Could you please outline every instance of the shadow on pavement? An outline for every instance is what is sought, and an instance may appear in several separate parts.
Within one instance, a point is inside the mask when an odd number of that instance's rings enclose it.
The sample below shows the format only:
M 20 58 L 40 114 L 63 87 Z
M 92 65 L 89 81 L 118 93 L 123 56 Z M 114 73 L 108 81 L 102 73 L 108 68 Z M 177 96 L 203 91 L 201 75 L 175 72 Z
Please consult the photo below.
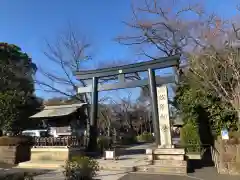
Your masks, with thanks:
M 141 154 L 145 154 L 145 151 L 147 150 L 143 149 L 127 149 L 123 150 L 120 154 L 121 155 L 132 155 Z
M 54 170 L 39 169 L 35 169 L 25 168 L 27 169 L 19 168 L 13 168 L 11 169 L 4 169 L 0 170 L 1 171 L 0 174 L 1 179 L 2 177 L 15 176 L 23 176 L 21 175 L 26 174 L 32 176 L 36 176 L 46 174 Z
M 207 148 L 203 155 L 201 160 L 188 160 L 188 165 L 190 168 L 188 170 L 189 173 L 191 173 L 195 172 L 196 169 L 200 169 L 206 167 L 214 167 L 214 162 L 212 160 L 211 152 L 210 148 Z
M 154 148 L 155 146 L 151 143 L 139 143 L 128 147 L 128 148 L 123 149 L 118 153 L 121 155 L 135 155 L 144 154 L 146 153 L 146 149 L 149 148 Z
M 128 173 L 126 172 L 119 172 L 117 173 L 110 173 L 102 175 L 100 175 L 98 176 L 104 177 L 104 176 L 117 175 L 122 175 Z M 130 172 L 129 171 L 129 173 L 130 173 Z

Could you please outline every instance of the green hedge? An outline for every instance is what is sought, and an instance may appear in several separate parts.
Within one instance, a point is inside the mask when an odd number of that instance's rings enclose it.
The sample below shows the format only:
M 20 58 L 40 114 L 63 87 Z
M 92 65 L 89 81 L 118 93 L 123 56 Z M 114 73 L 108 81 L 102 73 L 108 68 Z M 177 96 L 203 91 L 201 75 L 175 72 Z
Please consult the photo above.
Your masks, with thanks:
M 122 145 L 128 145 L 132 144 L 137 143 L 137 139 L 135 135 L 132 135 L 129 134 L 122 136 L 120 142 Z
M 143 134 L 137 136 L 137 141 L 140 142 L 153 142 L 154 140 L 154 138 L 152 134 L 148 132 L 143 132 Z
M 187 122 L 189 123 L 185 124 L 181 130 L 180 134 L 181 142 L 181 146 L 185 147 L 186 151 L 189 152 L 195 152 L 197 153 L 201 151 L 201 143 L 197 125 L 191 122 Z

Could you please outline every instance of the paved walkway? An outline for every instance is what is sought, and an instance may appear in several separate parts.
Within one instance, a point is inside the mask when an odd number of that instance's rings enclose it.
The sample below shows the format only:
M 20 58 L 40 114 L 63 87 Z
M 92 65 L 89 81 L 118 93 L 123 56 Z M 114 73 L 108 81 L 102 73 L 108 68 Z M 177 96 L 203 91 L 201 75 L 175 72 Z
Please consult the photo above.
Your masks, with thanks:
M 59 170 L 55 171 L 51 171 L 45 174 L 39 175 L 34 177 L 34 180 L 51 180 L 49 179 L 54 180 L 64 180 L 64 177 L 62 172 L 60 171 L 62 170 Z
M 100 171 L 99 174 L 93 179 L 104 180 L 154 180 L 239 180 L 240 178 L 239 176 L 220 175 L 216 172 L 215 168 L 211 167 L 207 167 L 207 168 L 200 169 L 193 173 L 188 173 L 190 174 L 180 176 L 174 175 L 163 175 L 155 174 L 135 173 L 126 173 L 118 171 Z M 64 180 L 64 178 L 61 171 L 54 171 L 46 174 L 40 175 L 35 177 L 34 180 L 49 180 Z
M 182 176 L 168 175 L 151 174 L 137 173 L 129 173 L 122 171 L 100 171 L 95 179 L 106 180 L 149 180 L 147 179 L 154 180 L 239 180 L 240 178 L 239 176 L 237 176 L 219 175 L 214 167 L 206 167 L 204 168 L 195 170 L 195 172 L 194 173 L 190 173 L 187 175 Z M 148 144 L 144 144 L 142 145 L 138 145 L 127 149 L 127 151 L 129 155 L 126 155 L 122 156 L 122 159 L 128 159 L 128 161 L 134 161 L 134 159 L 142 159 L 146 156 L 140 152 L 153 145 Z M 36 176 L 35 175 L 34 180 L 64 180 L 63 174 L 61 169 L 53 171 L 53 170 L 41 175 Z M 16 169 L 14 168 L 9 170 L 9 172 L 14 171 L 24 172 L 25 171 L 30 172 L 41 171 L 43 170 L 29 169 L 22 169 L 18 168 Z M 126 160 L 119 160 L 118 163 L 124 163 L 122 162 Z M 107 161 L 102 161 L 102 163 L 107 163 L 105 162 Z M 107 164 L 111 164 L 108 160 Z M 3 169 L 0 173 L 1 174 L 3 173 Z M 4 172 L 6 172 L 5 169 Z
M 127 175 L 127 173 L 116 171 L 100 171 L 96 177 L 93 179 L 102 180 L 117 180 L 122 177 L 126 175 Z M 56 180 L 64 180 L 64 178 L 62 172 L 58 171 L 52 171 L 52 172 L 34 177 L 34 180 L 49 180 L 47 179 Z
M 166 175 L 152 174 L 134 173 L 130 173 L 118 179 L 121 180 L 162 180 L 239 180 L 240 178 L 240 176 L 233 176 L 225 175 L 221 175 L 217 173 L 215 168 L 213 167 L 204 167 L 206 168 L 199 169 L 194 172 L 195 173 L 190 173 L 186 175 L 179 176 L 175 175 Z

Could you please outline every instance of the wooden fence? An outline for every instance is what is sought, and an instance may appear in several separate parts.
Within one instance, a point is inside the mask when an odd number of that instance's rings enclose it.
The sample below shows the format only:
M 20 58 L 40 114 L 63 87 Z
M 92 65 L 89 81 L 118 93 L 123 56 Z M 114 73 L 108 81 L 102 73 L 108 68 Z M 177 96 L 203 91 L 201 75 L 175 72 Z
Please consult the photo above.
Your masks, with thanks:
M 77 147 L 83 147 L 85 143 L 84 142 L 84 137 L 53 137 L 35 137 L 34 140 L 34 147 L 51 146 L 60 146 Z

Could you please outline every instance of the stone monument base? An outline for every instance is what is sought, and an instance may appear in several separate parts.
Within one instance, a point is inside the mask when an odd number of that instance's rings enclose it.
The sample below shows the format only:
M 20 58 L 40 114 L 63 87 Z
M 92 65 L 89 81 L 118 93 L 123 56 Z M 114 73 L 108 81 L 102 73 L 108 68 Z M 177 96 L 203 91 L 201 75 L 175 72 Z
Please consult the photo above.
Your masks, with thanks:
M 151 173 L 160 173 L 179 174 L 186 174 L 187 172 L 187 162 L 185 159 L 185 149 L 173 148 L 159 148 L 155 149 L 146 149 L 146 154 L 148 157 L 149 166 L 145 167 L 146 168 L 141 171 L 143 171 Z
M 162 148 L 167 149 L 172 149 L 176 147 L 173 145 L 158 145 L 158 149 L 164 149 Z

